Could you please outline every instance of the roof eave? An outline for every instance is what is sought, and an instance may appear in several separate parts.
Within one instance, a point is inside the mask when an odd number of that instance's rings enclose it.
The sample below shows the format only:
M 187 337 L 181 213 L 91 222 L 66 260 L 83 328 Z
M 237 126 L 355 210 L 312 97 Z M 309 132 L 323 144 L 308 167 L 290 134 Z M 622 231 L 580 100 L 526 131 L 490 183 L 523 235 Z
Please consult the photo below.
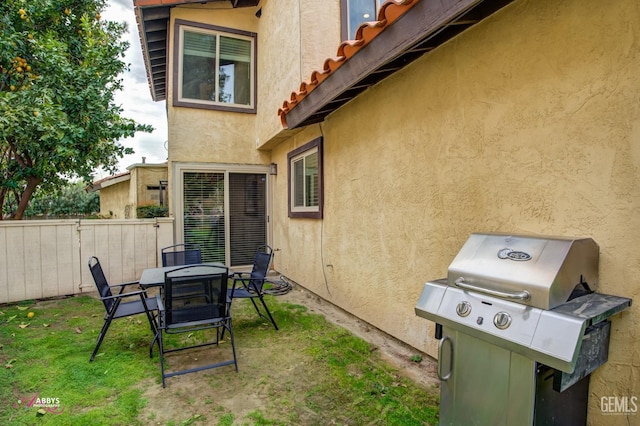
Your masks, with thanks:
M 299 92 L 292 93 L 290 102 L 286 100 L 279 113 L 284 128 L 293 129 L 323 121 L 325 117 L 345 104 L 373 85 L 398 71 L 407 65 L 513 1 L 509 0 L 444 0 L 438 1 L 416 0 L 416 4 L 359 49 L 334 70 L 323 76 L 323 80 L 312 88 L 303 83 Z

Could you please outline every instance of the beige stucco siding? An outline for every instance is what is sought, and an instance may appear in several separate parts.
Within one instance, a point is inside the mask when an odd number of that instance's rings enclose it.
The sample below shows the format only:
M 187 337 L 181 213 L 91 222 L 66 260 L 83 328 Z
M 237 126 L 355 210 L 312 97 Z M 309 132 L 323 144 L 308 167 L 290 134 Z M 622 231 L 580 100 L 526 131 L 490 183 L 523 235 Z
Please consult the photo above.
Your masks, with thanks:
M 287 174 L 276 176 L 273 227 L 278 270 L 325 298 L 391 334 L 435 356 L 432 323 L 415 316 L 414 307 L 426 280 L 445 277 L 449 263 L 472 231 L 549 234 L 593 237 L 601 247 L 599 291 L 640 299 L 640 265 L 636 248 L 640 246 L 640 71 L 640 4 L 635 0 L 604 2 L 594 0 L 518 1 L 374 87 L 328 117 L 323 124 L 310 127 L 274 148 L 273 159 L 286 171 L 286 153 L 323 133 L 324 137 L 324 220 L 287 219 Z M 624 417 L 600 415 L 600 396 L 640 396 L 640 313 L 636 307 L 614 318 L 609 362 L 595 373 L 591 381 L 590 422 L 594 424 L 624 424 Z
M 167 96 L 169 131 L 168 153 L 171 161 L 189 161 L 228 163 L 248 163 L 259 164 L 268 162 L 267 156 L 256 149 L 255 138 L 255 114 L 218 111 L 173 106 L 173 73 L 170 74 Z M 173 8 L 171 18 L 171 33 L 175 29 L 174 24 L 176 19 L 197 22 L 256 33 L 258 18 L 254 16 L 253 8 L 241 9 L 216 9 L 209 5 L 189 4 L 190 5 Z M 173 70 L 173 57 L 169 56 L 169 68 Z M 170 37 L 170 51 L 173 51 L 174 38 Z
M 139 165 L 138 167 L 131 169 L 131 187 L 133 191 L 135 187 L 136 203 L 136 207 L 138 206 L 150 204 L 159 204 L 159 191 L 155 189 L 149 190 L 149 186 L 158 187 L 161 180 L 166 181 L 168 173 L 166 165 L 160 166 L 161 167 Z
M 261 147 L 282 130 L 281 120 L 276 113 L 282 102 L 294 91 L 298 90 L 301 82 L 308 79 L 314 70 L 322 70 L 324 59 L 335 56 L 340 42 L 340 0 L 265 0 L 260 3 L 263 12 L 258 25 L 259 43 L 258 73 L 259 77 L 258 103 L 259 111 L 256 124 L 257 142 Z
M 125 181 L 105 187 L 100 190 L 100 215 L 105 218 L 122 219 L 128 218 L 127 217 L 126 213 L 131 203 L 130 198 L 130 190 L 129 192 L 130 180 Z

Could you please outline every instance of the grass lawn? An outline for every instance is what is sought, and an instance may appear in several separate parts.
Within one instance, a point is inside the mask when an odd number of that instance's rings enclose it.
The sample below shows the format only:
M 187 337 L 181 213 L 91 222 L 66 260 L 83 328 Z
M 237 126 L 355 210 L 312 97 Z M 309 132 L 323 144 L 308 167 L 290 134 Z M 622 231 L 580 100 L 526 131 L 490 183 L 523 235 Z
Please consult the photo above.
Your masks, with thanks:
M 0 398 L 3 402 L 0 417 L 1 425 L 241 425 L 421 425 L 438 424 L 438 390 L 422 387 L 405 378 L 383 361 L 367 342 L 328 322 L 322 316 L 309 313 L 304 306 L 284 302 L 270 296 L 268 301 L 281 330 L 275 331 L 270 324 L 256 315 L 248 300 L 234 301 L 233 316 L 239 373 L 229 366 L 167 379 L 167 388 L 161 386 L 157 346 L 152 360 L 148 354 L 148 346 L 152 338 L 146 318 L 141 316 L 113 321 L 95 362 L 88 362 L 103 320 L 104 309 L 99 301 L 87 295 L 58 300 L 32 301 L 0 306 Z M 230 345 L 226 342 L 189 356 L 194 359 L 207 357 L 216 351 L 229 351 Z M 197 340 L 203 336 L 185 335 L 181 337 L 172 336 L 175 344 L 182 339 Z

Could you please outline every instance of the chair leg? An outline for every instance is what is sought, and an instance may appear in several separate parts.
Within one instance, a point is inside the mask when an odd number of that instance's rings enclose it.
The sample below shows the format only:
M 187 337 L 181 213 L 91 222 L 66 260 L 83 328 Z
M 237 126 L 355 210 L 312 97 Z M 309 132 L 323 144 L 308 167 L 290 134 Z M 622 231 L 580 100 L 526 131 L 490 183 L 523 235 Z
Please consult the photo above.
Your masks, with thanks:
M 258 315 L 262 317 L 263 315 L 259 309 L 257 305 L 254 300 L 254 297 L 250 297 L 249 299 L 253 305 L 255 309 L 258 314 Z
M 259 296 L 261 297 L 259 298 L 271 322 L 276 330 L 278 330 L 278 327 L 264 300 L 263 301 L 263 296 Z
M 154 344 L 158 341 L 158 346 L 159 344 L 158 338 L 158 334 L 157 331 L 150 345 L 149 351 L 150 357 L 151 358 L 153 358 L 153 348 Z
M 106 334 L 112 320 L 112 316 L 109 316 L 105 321 L 98 337 L 98 340 L 94 350 L 90 358 L 91 363 L 94 359 L 97 353 Z
M 262 295 L 260 295 L 256 297 L 258 297 L 267 314 L 269 320 L 272 324 L 277 331 L 278 327 L 269 310 L 264 300 Z M 259 316 L 264 318 L 268 318 L 263 315 L 258 306 L 255 302 L 253 297 L 250 298 L 250 300 Z
M 162 387 L 164 388 L 166 387 L 165 378 L 166 378 L 164 370 L 164 355 L 162 337 L 162 330 L 159 330 L 157 336 L 158 343 L 159 347 L 159 354 L 161 371 L 162 381 Z
M 152 358 L 153 346 L 156 341 L 157 341 L 159 332 L 158 325 L 157 320 L 156 322 L 157 315 L 152 315 L 151 313 L 147 311 L 147 316 L 149 320 L 150 326 L 152 333 L 154 336 L 154 338 L 151 343 L 150 348 L 150 358 Z
M 223 326 L 222 334 L 224 335 L 224 331 L 228 329 L 230 336 L 230 340 L 232 348 L 233 358 L 236 374 L 238 371 L 238 367 L 235 348 L 234 337 L 232 327 L 232 321 L 230 317 L 227 322 Z

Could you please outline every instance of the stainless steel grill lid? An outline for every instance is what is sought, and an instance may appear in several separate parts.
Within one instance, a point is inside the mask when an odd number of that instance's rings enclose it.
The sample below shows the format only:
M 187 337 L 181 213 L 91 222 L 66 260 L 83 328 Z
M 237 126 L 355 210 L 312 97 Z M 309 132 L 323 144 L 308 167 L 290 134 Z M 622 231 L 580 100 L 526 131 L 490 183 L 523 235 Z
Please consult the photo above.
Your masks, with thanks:
M 599 248 L 592 238 L 543 237 L 515 235 L 473 233 L 469 238 L 450 265 L 448 271 L 448 285 L 485 294 L 543 309 L 550 309 L 568 301 L 573 289 L 585 282 L 591 290 L 596 290 L 598 278 L 598 264 Z
M 415 310 L 417 315 L 526 356 L 567 373 L 572 373 L 576 366 L 587 329 L 628 308 L 631 304 L 631 299 L 594 293 L 598 280 L 598 245 L 590 238 L 576 238 L 473 233 L 448 267 L 448 277 L 426 283 Z

